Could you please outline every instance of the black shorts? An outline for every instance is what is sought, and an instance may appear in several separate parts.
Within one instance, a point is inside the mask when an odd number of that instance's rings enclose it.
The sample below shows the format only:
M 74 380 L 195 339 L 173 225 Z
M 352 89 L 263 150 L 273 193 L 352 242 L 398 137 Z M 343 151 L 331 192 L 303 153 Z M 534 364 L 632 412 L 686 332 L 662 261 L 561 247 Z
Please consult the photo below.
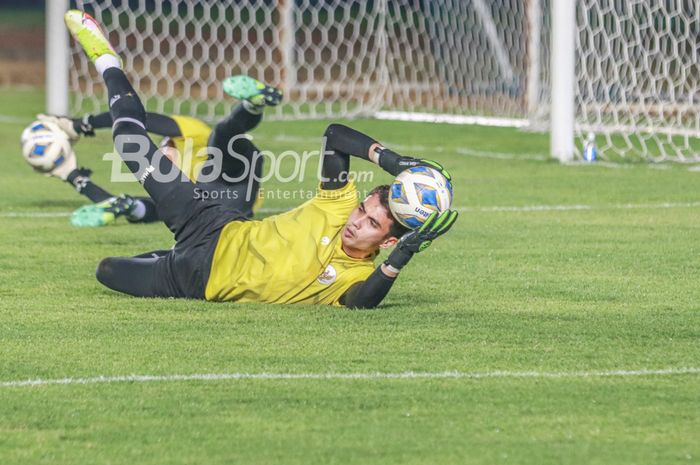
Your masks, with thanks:
M 205 291 L 211 268 L 214 254 L 220 234 L 224 226 L 232 221 L 246 221 L 245 215 L 237 209 L 231 209 L 224 205 L 212 202 L 199 202 L 200 210 L 192 215 L 185 228 L 187 232 L 176 244 L 168 254 L 160 258 L 154 270 L 158 277 L 158 287 L 166 296 L 201 299 L 205 299 Z

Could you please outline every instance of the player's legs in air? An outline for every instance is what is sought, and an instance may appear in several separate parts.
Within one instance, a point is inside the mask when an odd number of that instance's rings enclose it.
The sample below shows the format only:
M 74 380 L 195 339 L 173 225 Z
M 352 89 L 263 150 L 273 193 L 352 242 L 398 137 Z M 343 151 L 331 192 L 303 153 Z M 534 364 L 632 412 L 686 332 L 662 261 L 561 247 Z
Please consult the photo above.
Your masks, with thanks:
M 245 134 L 255 128 L 261 121 L 265 106 L 276 106 L 282 99 L 282 92 L 276 88 L 265 84 L 249 76 L 240 75 L 227 78 L 223 83 L 223 89 L 229 95 L 241 101 L 228 116 L 215 125 L 210 136 L 208 145 L 219 150 L 223 155 L 220 177 L 213 182 L 202 184 L 209 191 L 220 191 L 215 194 L 225 198 L 243 212 L 250 219 L 253 215 L 253 209 L 259 207 L 262 201 L 258 200 L 259 182 L 263 168 L 262 157 L 256 157 L 257 147 Z M 229 153 L 229 149 L 246 159 L 247 163 Z
M 217 202 L 203 201 L 196 191 L 196 185 L 177 176 L 165 178 L 161 176 L 177 169 L 168 157 L 162 155 L 147 134 L 145 127 L 146 112 L 137 95 L 121 68 L 121 62 L 102 32 L 97 22 L 87 14 L 72 9 L 66 14 L 65 21 L 74 38 L 79 42 L 105 81 L 108 92 L 115 144 L 127 167 L 140 181 L 157 206 L 160 217 L 175 236 L 176 246 L 164 255 L 156 252 L 157 257 L 109 257 L 100 263 L 97 273 L 98 280 L 109 288 L 136 296 L 158 296 L 203 298 L 212 256 L 221 228 L 233 219 L 243 219 L 241 213 Z

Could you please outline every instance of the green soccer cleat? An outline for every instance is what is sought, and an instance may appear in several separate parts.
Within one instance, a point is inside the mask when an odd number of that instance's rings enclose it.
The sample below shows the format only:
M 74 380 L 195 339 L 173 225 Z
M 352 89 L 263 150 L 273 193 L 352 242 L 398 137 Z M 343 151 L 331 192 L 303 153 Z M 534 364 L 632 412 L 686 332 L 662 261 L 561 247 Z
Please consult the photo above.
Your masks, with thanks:
M 283 98 L 283 94 L 281 90 L 263 83 L 251 77 L 244 75 L 227 77 L 223 82 L 223 89 L 225 93 L 239 100 L 245 100 L 256 106 L 275 106 L 279 104 Z
M 135 206 L 135 200 L 130 196 L 126 195 L 122 195 L 118 197 L 113 197 L 96 204 L 85 205 L 79 208 L 72 213 L 70 221 L 72 225 L 80 227 L 99 227 L 115 223 L 116 219 L 121 216 L 128 216 L 133 210 Z
M 78 10 L 69 10 L 64 17 L 66 25 L 74 39 L 81 45 L 90 60 L 94 63 L 97 58 L 104 55 L 112 55 L 119 58 L 107 39 L 99 24 L 93 17 L 86 13 Z

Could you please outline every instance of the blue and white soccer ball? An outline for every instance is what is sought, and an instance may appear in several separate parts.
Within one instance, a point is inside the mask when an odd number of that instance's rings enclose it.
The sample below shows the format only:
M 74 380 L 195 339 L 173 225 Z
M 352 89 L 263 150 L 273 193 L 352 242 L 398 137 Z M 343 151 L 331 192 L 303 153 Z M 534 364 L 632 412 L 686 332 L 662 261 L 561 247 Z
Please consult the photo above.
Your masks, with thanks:
M 21 139 L 22 153 L 25 160 L 37 171 L 44 173 L 50 172 L 64 163 L 72 152 L 71 144 L 67 135 L 54 123 L 36 121 L 31 124 L 22 132 Z
M 441 173 L 434 169 L 422 166 L 418 166 L 404 170 L 398 175 L 391 186 L 389 198 L 389 204 L 391 212 L 395 219 L 407 228 L 414 229 L 422 225 L 425 220 L 435 211 L 441 212 L 450 208 L 452 201 L 452 184 Z

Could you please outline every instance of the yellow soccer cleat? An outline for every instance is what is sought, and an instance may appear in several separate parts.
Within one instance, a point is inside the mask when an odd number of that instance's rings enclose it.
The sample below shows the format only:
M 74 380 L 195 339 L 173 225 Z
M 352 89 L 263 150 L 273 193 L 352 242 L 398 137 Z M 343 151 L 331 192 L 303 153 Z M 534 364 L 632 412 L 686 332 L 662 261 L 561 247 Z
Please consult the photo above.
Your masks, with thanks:
M 66 25 L 74 39 L 81 45 L 90 60 L 94 63 L 97 58 L 104 55 L 112 55 L 119 58 L 107 39 L 99 23 L 93 17 L 86 13 L 78 10 L 69 10 L 64 17 Z

